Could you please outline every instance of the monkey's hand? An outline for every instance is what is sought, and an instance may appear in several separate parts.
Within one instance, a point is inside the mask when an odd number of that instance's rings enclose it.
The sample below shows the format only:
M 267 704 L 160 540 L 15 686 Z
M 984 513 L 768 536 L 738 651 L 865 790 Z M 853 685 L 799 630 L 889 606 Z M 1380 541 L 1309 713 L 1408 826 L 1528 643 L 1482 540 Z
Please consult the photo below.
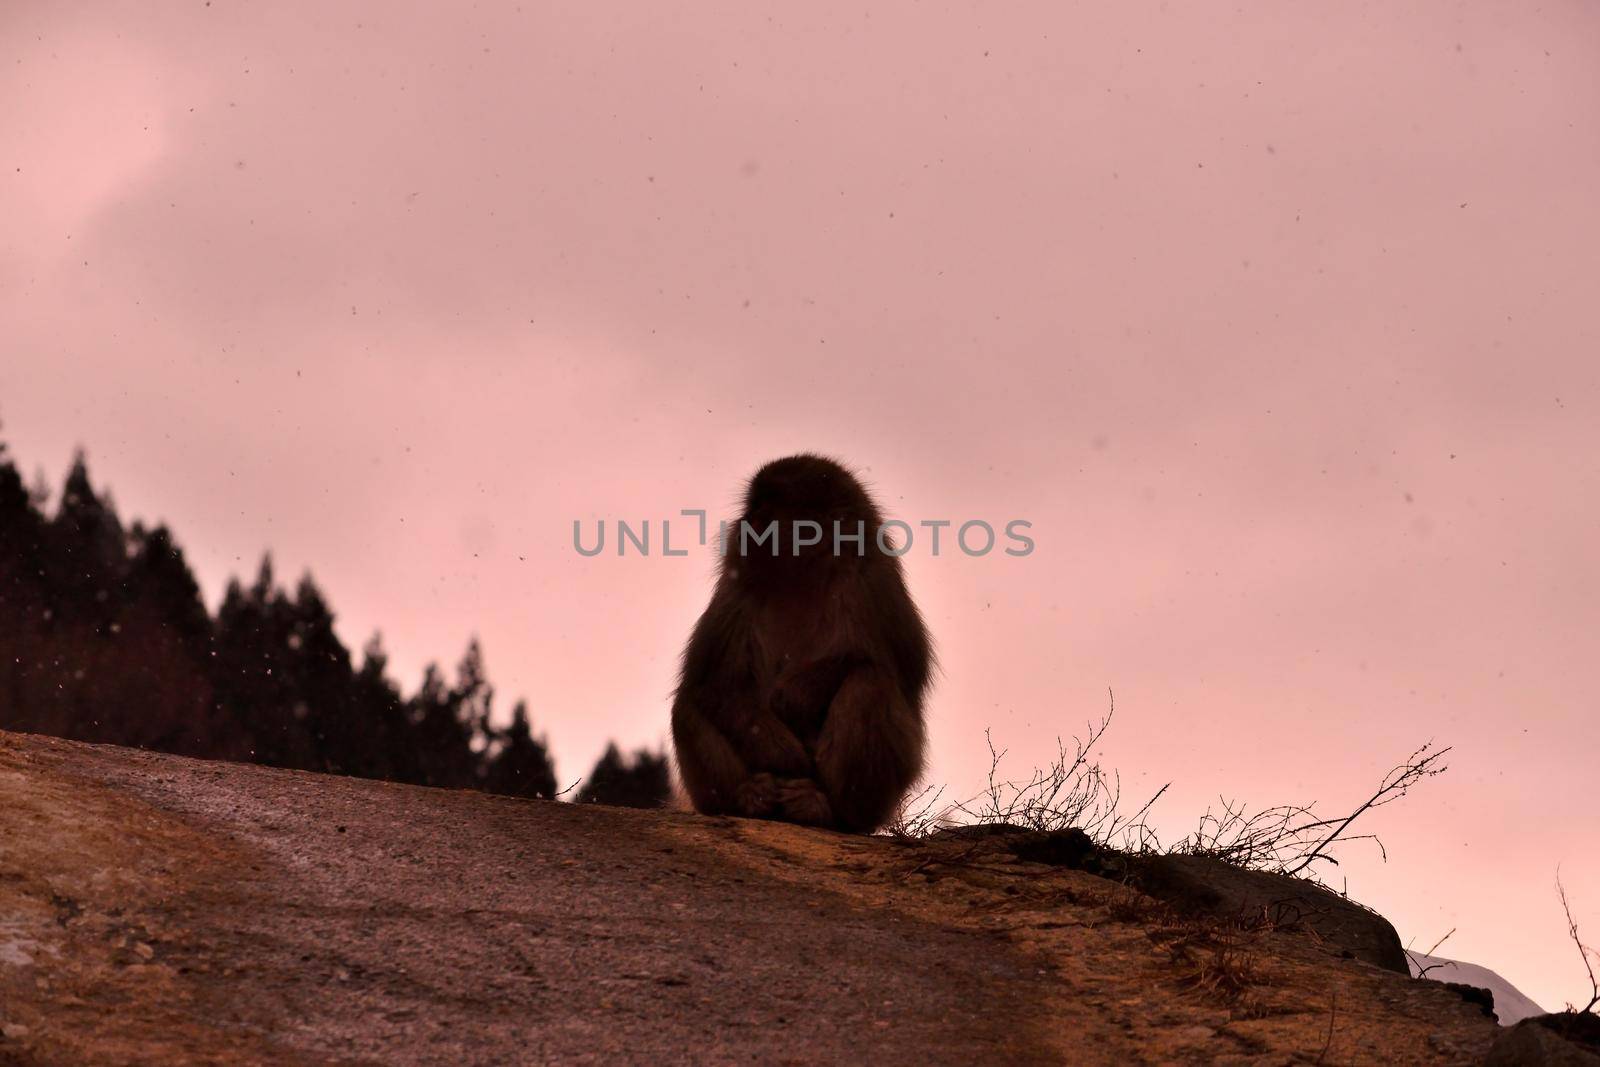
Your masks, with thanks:
M 792 778 L 777 781 L 777 802 L 785 820 L 803 825 L 830 826 L 834 821 L 831 803 L 815 781 L 808 778 Z
M 771 815 L 778 809 L 779 784 L 772 774 L 766 773 L 757 773 L 749 777 L 739 785 L 736 791 L 735 801 L 740 814 L 750 818 L 763 818 Z
M 770 772 L 781 777 L 803 777 L 813 774 L 812 756 L 792 730 L 774 716 L 763 714 L 754 717 L 745 728 L 738 746 L 747 766 Z

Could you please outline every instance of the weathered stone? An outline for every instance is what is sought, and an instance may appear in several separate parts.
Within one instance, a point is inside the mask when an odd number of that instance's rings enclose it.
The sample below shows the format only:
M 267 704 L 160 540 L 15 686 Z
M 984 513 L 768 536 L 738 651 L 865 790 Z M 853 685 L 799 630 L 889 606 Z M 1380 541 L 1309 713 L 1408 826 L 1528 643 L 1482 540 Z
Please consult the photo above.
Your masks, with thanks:
M 1505 1030 L 1496 1040 L 1484 1062 L 1486 1067 L 1600 1067 L 1600 1016 L 1589 1013 L 1566 1012 L 1533 1017 Z
M 1493 992 L 1489 989 L 1464 983 L 1452 982 L 1443 982 L 1442 985 L 1461 996 L 1463 1000 L 1480 1007 L 1486 1015 L 1492 1018 L 1497 1018 L 1495 1009 Z
M 1313 882 L 1276 873 L 1246 870 L 1205 856 L 1171 855 L 1133 858 L 1132 881 L 1145 892 L 1184 912 L 1251 924 L 1264 923 L 1277 927 L 1308 929 L 1324 942 L 1349 951 L 1354 958 L 1403 974 L 1410 974 L 1402 943 L 1393 926 L 1380 915 Z

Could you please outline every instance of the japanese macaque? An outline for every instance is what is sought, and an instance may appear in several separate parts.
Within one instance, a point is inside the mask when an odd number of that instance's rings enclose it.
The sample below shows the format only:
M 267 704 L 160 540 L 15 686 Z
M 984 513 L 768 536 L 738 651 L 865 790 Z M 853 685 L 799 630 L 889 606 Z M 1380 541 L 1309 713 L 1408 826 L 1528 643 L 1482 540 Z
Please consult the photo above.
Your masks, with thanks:
M 770 462 L 748 484 L 740 521 L 729 528 L 716 587 L 685 648 L 672 714 L 672 732 L 680 776 L 691 802 L 702 813 L 769 818 L 866 834 L 882 826 L 922 771 L 924 743 L 923 702 L 932 664 L 931 644 L 876 505 L 855 476 L 831 459 L 805 454 Z

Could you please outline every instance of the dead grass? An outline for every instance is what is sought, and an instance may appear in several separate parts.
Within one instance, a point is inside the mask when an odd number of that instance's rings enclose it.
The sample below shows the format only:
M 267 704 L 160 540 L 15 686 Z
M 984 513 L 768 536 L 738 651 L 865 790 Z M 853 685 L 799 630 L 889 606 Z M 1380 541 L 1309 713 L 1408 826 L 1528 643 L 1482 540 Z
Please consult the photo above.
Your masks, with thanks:
M 1244 1014 L 1253 1015 L 1262 1012 L 1265 1006 L 1256 991 L 1266 980 L 1260 956 L 1248 945 L 1235 938 L 1218 937 L 1209 934 L 1187 936 L 1169 943 L 1167 948 L 1180 972 L 1179 983 L 1241 1009 Z
M 1150 822 L 1151 811 L 1172 783 L 1161 786 L 1130 815 L 1124 815 L 1120 775 L 1102 765 L 1096 751 L 1115 715 L 1114 694 L 1108 693 L 1108 711 L 1100 721 L 1088 723 L 1082 739 L 1057 740 L 1057 751 L 1049 764 L 1022 778 L 1008 777 L 1001 769 L 1008 750 L 996 749 L 990 732 L 984 732 L 991 758 L 985 789 L 965 801 L 945 802 L 944 787 L 927 787 L 905 800 L 885 832 L 901 841 L 919 841 L 943 828 L 962 825 L 1000 825 L 1041 832 L 1080 829 L 1100 848 L 1129 855 L 1157 853 L 1205 856 L 1243 868 L 1318 879 L 1324 865 L 1337 865 L 1336 848 L 1357 841 L 1370 841 L 1388 858 L 1381 841 L 1372 833 L 1351 834 L 1352 826 L 1365 814 L 1404 797 L 1413 786 L 1448 769 L 1442 758 L 1452 750 L 1425 743 L 1386 773 L 1370 796 L 1344 814 L 1326 819 L 1317 813 L 1315 803 L 1280 805 L 1253 810 L 1243 803 L 1223 798 L 1199 817 L 1195 830 L 1175 841 L 1163 842 Z
M 1413 786 L 1448 769 L 1442 760 L 1451 748 L 1436 748 L 1428 741 L 1385 775 L 1373 794 L 1346 815 L 1332 818 L 1318 818 L 1314 804 L 1275 806 L 1252 812 L 1247 806 L 1220 798 L 1220 807 L 1203 813 L 1196 831 L 1167 848 L 1169 852 L 1207 856 L 1247 869 L 1265 870 L 1288 875 L 1316 874 L 1313 863 L 1338 864 L 1330 851 L 1336 844 L 1360 840 L 1372 841 L 1386 860 L 1386 850 L 1375 834 L 1352 835 L 1347 832 L 1359 817 L 1405 796 Z
M 1262 939 L 1277 927 L 1266 921 L 1244 924 L 1184 915 L 1166 903 L 1123 885 L 1113 885 L 1091 903 L 1103 909 L 1106 920 L 1138 927 L 1156 944 L 1165 949 L 1175 970 L 1175 985 L 1225 1003 L 1240 1017 L 1257 1017 L 1267 1012 L 1267 1006 L 1258 988 L 1268 984 Z

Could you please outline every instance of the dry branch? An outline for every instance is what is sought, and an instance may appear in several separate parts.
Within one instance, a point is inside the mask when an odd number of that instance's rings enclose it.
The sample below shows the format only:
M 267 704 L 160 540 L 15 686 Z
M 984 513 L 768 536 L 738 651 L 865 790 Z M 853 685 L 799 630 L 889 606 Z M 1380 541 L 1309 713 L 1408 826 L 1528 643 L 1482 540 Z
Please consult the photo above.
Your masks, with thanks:
M 1556 882 L 1559 896 L 1567 922 L 1569 935 L 1577 949 L 1584 964 L 1591 987 L 1591 998 L 1583 1008 L 1579 1009 L 1572 1005 L 1568 1006 L 1569 1010 L 1584 1013 L 1596 1010 L 1600 1005 L 1600 981 L 1596 977 L 1593 960 L 1600 957 L 1598 953 L 1583 942 L 1569 904 L 1558 870 Z

